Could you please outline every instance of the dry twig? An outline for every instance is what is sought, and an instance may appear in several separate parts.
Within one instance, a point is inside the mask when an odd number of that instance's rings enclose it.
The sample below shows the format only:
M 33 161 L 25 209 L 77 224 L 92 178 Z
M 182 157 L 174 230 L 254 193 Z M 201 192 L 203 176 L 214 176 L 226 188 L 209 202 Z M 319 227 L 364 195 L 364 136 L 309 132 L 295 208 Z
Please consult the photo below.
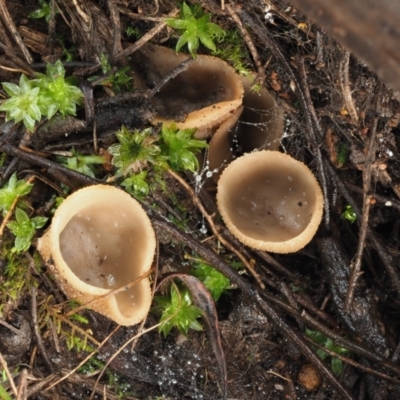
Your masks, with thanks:
M 212 216 L 208 214 L 198 197 L 184 179 L 179 176 L 178 174 L 171 170 L 168 170 L 168 173 L 182 185 L 189 194 L 194 204 L 195 204 L 206 219 L 213 233 L 216 237 L 227 249 L 235 254 L 243 263 L 248 270 L 254 277 L 261 288 L 265 290 L 265 286 L 257 272 L 254 269 L 250 262 L 224 238 L 220 234 L 217 229 L 214 223 Z
M 351 94 L 349 78 L 349 66 L 350 54 L 348 51 L 344 51 L 344 56 L 340 63 L 339 67 L 339 71 L 340 83 L 342 91 L 344 103 L 345 103 L 345 107 L 350 116 L 352 120 L 353 124 L 357 124 L 359 120 L 355 105 Z
M 11 387 L 16 397 L 18 396 L 18 393 L 13 377 L 8 368 L 6 360 L 4 358 L 0 352 L 0 363 L 2 366 L 5 372 Z
M 225 8 L 236 24 L 242 35 L 246 44 L 249 49 L 257 68 L 257 76 L 256 80 L 262 85 L 265 79 L 265 71 L 262 64 L 257 50 L 248 32 L 243 25 L 243 23 L 234 9 L 230 4 L 225 4 Z
M 371 197 L 370 193 L 371 179 L 371 170 L 372 164 L 375 158 L 375 148 L 376 134 L 378 122 L 378 117 L 375 117 L 373 123 L 369 142 L 367 158 L 363 168 L 363 210 L 357 251 L 354 262 L 351 266 L 351 273 L 348 290 L 345 303 L 344 311 L 349 314 L 357 283 L 357 281 L 362 274 L 360 271 L 363 252 L 367 235 L 368 227 L 369 213 Z M 379 111 L 383 93 L 383 88 L 381 84 L 376 97 L 376 105 L 377 111 Z
M 14 38 L 14 39 L 20 48 L 28 64 L 31 64 L 33 61 L 32 57 L 29 52 L 16 27 L 10 15 L 6 6 L 5 0 L 0 0 L 0 14 L 6 26 L 7 26 Z

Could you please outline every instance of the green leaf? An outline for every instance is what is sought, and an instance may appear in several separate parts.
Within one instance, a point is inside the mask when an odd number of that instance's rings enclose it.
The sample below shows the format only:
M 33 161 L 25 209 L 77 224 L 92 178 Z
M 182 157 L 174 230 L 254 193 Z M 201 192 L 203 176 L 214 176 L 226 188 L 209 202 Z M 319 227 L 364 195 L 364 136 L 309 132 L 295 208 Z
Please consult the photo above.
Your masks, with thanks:
M 354 210 L 351 205 L 347 205 L 345 208 L 345 211 L 342 213 L 341 218 L 342 219 L 346 219 L 352 223 L 356 222 L 357 216 Z
M 103 164 L 105 163 L 105 159 L 103 157 L 94 155 L 84 155 L 80 154 L 73 149 L 71 149 L 72 155 L 71 157 L 64 157 L 62 156 L 58 157 L 58 161 L 63 165 L 70 169 L 71 169 L 89 176 L 95 179 L 95 172 L 94 165 Z
M 0 385 L 0 399 L 3 400 L 12 400 L 12 398 L 7 392 L 1 384 Z
M 3 217 L 10 210 L 13 203 L 17 197 L 22 197 L 28 194 L 31 190 L 33 185 L 22 180 L 17 180 L 17 176 L 15 172 L 10 178 L 8 182 L 0 191 L 0 209 L 3 213 Z M 19 202 L 18 202 L 17 205 L 24 204 Z
M 16 221 L 9 222 L 7 226 L 14 235 L 16 237 L 12 251 L 18 253 L 23 252 L 28 250 L 31 245 L 32 238 L 35 234 L 35 230 L 43 227 L 47 220 L 47 218 L 43 217 L 37 217 L 30 219 L 28 215 L 24 211 L 17 207 L 15 213 Z
M 192 273 L 197 278 L 204 283 L 204 284 L 210 292 L 214 300 L 214 301 L 218 301 L 223 291 L 230 288 L 230 280 L 214 268 L 207 264 L 202 262 L 197 262 L 194 266 Z
M 42 18 L 44 17 L 47 23 L 50 19 L 51 15 L 51 9 L 50 4 L 46 2 L 43 0 L 39 0 L 40 8 L 34 11 L 28 15 L 28 18 L 35 19 Z M 59 11 L 57 7 L 55 9 L 55 14 L 59 13 Z
M 335 357 L 332 357 L 331 362 L 331 368 L 334 374 L 336 375 L 340 375 L 343 369 L 343 364 L 342 360 L 339 359 Z

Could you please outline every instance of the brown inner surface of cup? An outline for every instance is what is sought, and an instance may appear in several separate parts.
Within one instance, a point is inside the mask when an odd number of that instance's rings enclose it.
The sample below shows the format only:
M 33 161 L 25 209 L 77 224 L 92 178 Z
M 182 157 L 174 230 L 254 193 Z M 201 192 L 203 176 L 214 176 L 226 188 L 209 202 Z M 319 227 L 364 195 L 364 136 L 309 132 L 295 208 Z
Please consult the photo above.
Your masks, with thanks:
M 316 201 L 315 191 L 312 180 L 303 174 L 302 168 L 298 170 L 292 165 L 279 164 L 279 165 L 264 167 L 258 164 L 258 170 L 249 172 L 243 171 L 236 173 L 235 180 L 224 192 L 225 201 L 227 201 L 227 212 L 232 222 L 243 234 L 256 240 L 271 242 L 287 241 L 301 234 L 311 221 Z
M 131 223 L 135 220 L 134 213 L 127 210 L 122 210 L 112 206 L 92 205 L 91 207 L 81 210 L 66 224 L 60 235 L 60 248 L 63 259 L 76 276 L 87 284 L 108 289 L 116 289 L 131 282 L 143 273 L 134 267 L 143 265 L 144 253 L 146 247 L 146 237 L 143 233 L 140 224 Z M 139 284 L 116 295 L 118 306 L 123 315 L 130 316 L 133 306 L 139 306 L 142 298 L 143 286 Z
M 154 100 L 161 103 L 158 107 L 159 113 L 164 117 L 178 120 L 184 117 L 184 115 L 217 103 L 232 100 L 236 98 L 238 89 L 232 82 L 234 78 L 233 74 L 229 74 L 221 69 L 221 62 L 212 58 L 206 59 L 200 57 L 195 61 L 189 65 L 188 69 L 172 79 L 162 87 L 160 91 L 154 96 Z

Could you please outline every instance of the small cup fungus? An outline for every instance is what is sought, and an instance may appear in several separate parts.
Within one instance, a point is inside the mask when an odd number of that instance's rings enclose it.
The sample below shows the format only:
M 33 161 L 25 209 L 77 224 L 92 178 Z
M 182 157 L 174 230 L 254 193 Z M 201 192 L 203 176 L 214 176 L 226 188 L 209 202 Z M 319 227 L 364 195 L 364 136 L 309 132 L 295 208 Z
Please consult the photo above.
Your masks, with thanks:
M 242 103 L 243 91 L 243 84 L 232 67 L 222 60 L 213 56 L 198 55 L 196 59 L 189 64 L 187 69 L 168 81 L 152 99 L 153 104 L 156 108 L 158 113 L 153 123 L 159 122 L 169 124 L 175 123 L 179 129 L 197 128 L 196 137 L 203 138 L 211 134 L 213 129 L 229 117 Z M 181 53 L 177 54 L 171 49 L 154 45 L 144 45 L 137 54 L 137 64 L 143 64 L 142 73 L 145 77 L 146 82 L 153 85 L 169 74 L 183 62 L 191 57 Z
M 223 172 L 218 183 L 217 202 L 219 210 L 229 230 L 244 244 L 257 249 L 279 253 L 295 252 L 304 247 L 312 238 L 316 232 L 322 217 L 323 209 L 323 196 L 320 188 L 314 176 L 308 168 L 302 163 L 285 154 L 275 151 L 263 151 L 247 154 L 233 161 Z
M 155 236 L 150 220 L 138 202 L 122 190 L 106 185 L 96 185 L 79 190 L 68 197 L 56 211 L 50 228 L 39 241 L 38 246 L 39 251 L 65 293 L 73 299 L 86 303 L 132 282 L 150 269 L 155 251 Z M 92 309 L 110 318 L 119 324 L 128 326 L 138 323 L 146 316 L 151 304 L 151 292 L 148 278 L 144 278 L 128 289 L 89 304 Z
M 213 180 L 218 181 L 219 177 L 222 172 L 222 166 L 230 163 L 233 158 L 233 152 L 243 154 L 243 152 L 250 152 L 254 150 L 278 150 L 283 132 L 283 113 L 281 108 L 277 106 L 271 94 L 263 87 L 258 91 L 251 90 L 251 81 L 246 77 L 240 77 L 243 84 L 244 90 L 243 105 L 217 129 L 210 142 L 208 154 L 209 167 L 211 171 L 219 168 L 219 172 L 213 175 Z

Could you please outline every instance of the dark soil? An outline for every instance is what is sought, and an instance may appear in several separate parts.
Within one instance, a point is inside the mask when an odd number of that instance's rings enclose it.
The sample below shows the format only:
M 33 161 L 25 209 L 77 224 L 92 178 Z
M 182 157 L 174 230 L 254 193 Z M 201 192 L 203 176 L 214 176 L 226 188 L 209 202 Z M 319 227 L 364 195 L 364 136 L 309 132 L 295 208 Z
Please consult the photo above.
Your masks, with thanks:
M 254 266 L 266 288 L 262 290 L 251 274 L 229 273 L 234 289 L 224 294 L 217 305 L 220 333 L 227 367 L 227 399 L 398 399 L 400 395 L 399 335 L 400 283 L 399 241 L 400 179 L 400 94 L 387 87 L 370 70 L 287 3 L 251 0 L 222 10 L 219 0 L 190 1 L 199 4 L 211 15 L 213 21 L 225 29 L 238 29 L 238 22 L 249 33 L 244 42 L 253 44 L 255 51 L 248 59 L 259 80 L 272 94 L 285 113 L 285 134 L 281 142 L 281 150 L 306 163 L 314 172 L 322 187 L 326 201 L 324 218 L 316 236 L 306 248 L 294 254 L 272 255 L 244 248 L 219 226 L 221 232 Z M 82 313 L 89 323 L 71 322 L 64 315 L 71 307 L 38 257 L 34 244 L 19 266 L 23 284 L 18 289 L 6 284 L 17 280 L 18 272 L 11 276 L 6 253 L 0 252 L 0 299 L 2 303 L 0 333 L 0 368 L 11 373 L 20 399 L 117 399 L 222 399 L 224 384 L 212 346 L 213 340 L 206 332 L 189 331 L 187 338 L 174 330 L 165 338 L 155 329 L 144 333 L 132 344 L 124 345 L 140 331 L 140 327 L 120 328 L 114 333 L 116 324 L 89 309 Z M 0 49 L 1 82 L 17 82 L 21 72 L 43 71 L 44 63 L 64 57 L 63 48 L 70 49 L 75 60 L 65 64 L 69 74 L 78 76 L 84 88 L 88 77 L 102 74 L 97 64 L 101 53 L 107 54 L 112 66 L 134 65 L 135 53 L 122 57 L 115 56 L 137 40 L 126 35 L 126 27 L 133 27 L 141 38 L 176 8 L 173 1 L 78 1 L 57 2 L 62 12 L 49 21 L 28 19 L 28 14 L 38 8 L 37 1 L 15 1 L 5 4 L 32 58 L 32 64 L 24 57 L 8 24 L 2 26 Z M 20 179 L 36 176 L 29 200 L 33 214 L 50 216 L 54 196 L 61 183 L 73 189 L 95 183 L 94 179 L 58 168 L 51 150 L 68 151 L 73 147 L 81 153 L 93 153 L 93 126 L 82 109 L 74 119 L 56 121 L 56 128 L 45 124 L 27 139 L 21 127 L 2 123 L 0 147 L 4 161 L 0 172 L 3 185 L 16 170 Z M 168 176 L 168 191 L 154 193 L 144 204 L 157 232 L 159 243 L 158 278 L 171 271 L 185 272 L 185 253 L 196 253 L 222 272 L 227 273 L 227 262 L 237 259 L 214 238 L 209 227 L 203 232 L 203 217 L 186 191 Z M 125 98 L 109 99 L 110 92 L 96 87 L 93 99 L 86 98 L 87 104 L 93 106 L 99 147 L 105 149 L 116 140 L 115 133 L 122 124 L 137 129 L 147 127 L 154 112 L 144 92 L 137 92 Z M 328 355 L 322 362 L 315 354 L 317 349 L 306 336 L 306 330 L 321 332 L 340 349 L 345 349 L 342 372 L 335 376 L 330 366 L 342 356 Z M 165 27 L 148 40 L 174 48 L 178 36 Z M 83 368 L 75 369 L 91 352 L 80 349 L 77 343 L 69 350 L 75 336 L 95 349 L 110 336 Z M 186 224 L 185 230 L 168 223 L 161 216 L 171 214 Z M 340 216 L 349 204 L 357 217 L 354 223 Z M 158 323 L 158 316 L 151 312 L 142 329 L 148 329 Z M 350 280 L 353 298 L 349 309 L 344 310 Z M 16 399 L 10 380 L 6 379 L 0 384 Z M 360 276 L 351 280 L 351 270 L 360 267 Z M 107 177 L 107 170 L 101 170 L 99 180 Z M 193 184 L 193 176 L 185 175 L 186 182 Z M 207 194 L 199 193 L 208 208 Z M 105 362 L 109 365 L 96 383 Z M 10 240 L 6 231 L 2 245 Z

